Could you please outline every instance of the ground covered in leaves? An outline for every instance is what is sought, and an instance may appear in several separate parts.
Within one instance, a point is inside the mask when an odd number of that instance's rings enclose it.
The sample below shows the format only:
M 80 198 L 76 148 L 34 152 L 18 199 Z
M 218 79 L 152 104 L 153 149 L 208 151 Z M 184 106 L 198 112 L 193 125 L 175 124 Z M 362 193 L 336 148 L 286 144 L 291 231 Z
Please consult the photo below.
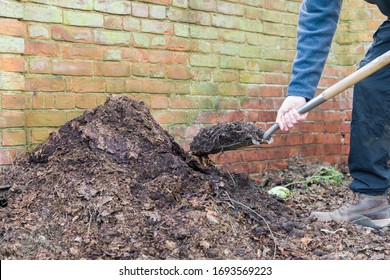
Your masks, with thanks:
M 293 157 L 287 170 L 265 174 L 260 182 L 255 182 L 244 174 L 226 172 L 215 167 L 207 157 L 198 157 L 185 152 L 174 140 L 152 117 L 148 109 L 143 104 L 125 97 L 111 97 L 104 105 L 87 111 L 81 116 L 67 123 L 30 154 L 17 160 L 13 166 L 0 173 L 0 259 L 390 259 L 390 238 L 389 229 L 376 230 L 349 224 L 321 223 L 310 220 L 309 215 L 312 210 L 333 209 L 349 199 L 347 185 L 349 180 L 346 172 L 341 173 L 324 163 L 308 163 Z M 269 195 L 266 190 L 277 185 L 285 185 L 294 192 L 288 200 L 279 200 Z

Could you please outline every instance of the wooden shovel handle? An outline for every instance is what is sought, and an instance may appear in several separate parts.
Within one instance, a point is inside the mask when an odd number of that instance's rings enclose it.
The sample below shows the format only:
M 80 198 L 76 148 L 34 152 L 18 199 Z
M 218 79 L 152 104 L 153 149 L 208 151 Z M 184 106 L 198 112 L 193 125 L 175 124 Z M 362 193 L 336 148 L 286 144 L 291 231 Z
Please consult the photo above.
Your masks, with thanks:
M 322 92 L 322 94 L 325 100 L 328 100 L 339 94 L 355 84 L 389 64 L 390 64 L 390 51 L 388 51 L 348 76 Z

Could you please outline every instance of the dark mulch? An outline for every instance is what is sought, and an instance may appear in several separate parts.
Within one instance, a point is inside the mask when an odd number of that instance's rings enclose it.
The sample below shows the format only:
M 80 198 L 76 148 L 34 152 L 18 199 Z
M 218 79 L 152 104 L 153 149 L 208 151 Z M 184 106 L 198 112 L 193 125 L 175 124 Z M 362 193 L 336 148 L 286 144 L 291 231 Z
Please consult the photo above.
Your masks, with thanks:
M 258 184 L 245 174 L 227 172 L 215 167 L 207 157 L 198 157 L 185 152 L 173 139 L 152 117 L 148 109 L 143 104 L 125 97 L 111 97 L 104 105 L 87 111 L 81 116 L 67 123 L 30 154 L 17 160 L 13 166 L 0 173 L 0 185 L 12 188 L 0 190 L 0 259 L 273 259 L 390 259 L 390 239 L 388 229 L 376 230 L 348 224 L 321 223 L 310 220 L 309 213 L 314 209 L 330 209 L 348 200 L 347 184 L 349 180 L 346 173 L 342 186 L 337 186 L 324 182 L 315 182 L 303 187 L 298 184 L 291 184 L 290 188 L 294 187 L 295 193 L 289 201 L 280 201 L 265 192 L 271 187 L 305 179 L 321 169 L 331 167 L 324 163 L 306 163 L 297 158 L 291 158 L 289 170 L 264 174 L 262 180 Z

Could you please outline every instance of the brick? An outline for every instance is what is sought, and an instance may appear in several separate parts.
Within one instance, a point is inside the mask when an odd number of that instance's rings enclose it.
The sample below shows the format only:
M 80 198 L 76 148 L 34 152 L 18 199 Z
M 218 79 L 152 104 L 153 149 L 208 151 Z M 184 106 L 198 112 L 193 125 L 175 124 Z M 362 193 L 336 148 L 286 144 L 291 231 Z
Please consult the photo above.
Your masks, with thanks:
M 206 82 L 201 82 L 194 84 L 192 87 L 192 91 L 191 93 L 195 95 L 206 95 L 210 96 L 219 95 L 219 91 L 218 86 L 216 83 Z
M 213 14 L 212 17 L 212 25 L 218 27 L 232 29 L 238 29 L 241 21 L 238 17 L 229 16 L 220 14 Z
M 230 43 L 222 42 L 218 42 L 213 44 L 213 48 L 215 52 L 224 55 L 231 55 L 235 56 L 239 54 L 241 48 L 245 47 L 247 46 L 243 46 L 240 44 Z
M 131 70 L 133 76 L 142 77 L 148 77 L 150 74 L 150 66 L 145 64 L 133 64 L 131 68 L 132 68 L 132 72 Z
M 25 82 L 24 77 L 22 74 L 11 72 L 2 72 L 4 73 L 0 73 L 0 89 L 5 90 L 24 90 L 24 84 Z
M 200 108 L 200 100 L 198 97 L 186 96 L 178 96 L 180 97 L 171 98 L 169 101 L 169 108 L 174 109 L 196 109 Z
M 224 32 L 220 34 L 220 39 L 221 37 L 223 41 L 227 41 L 231 42 L 242 43 L 246 41 L 246 37 L 244 32 L 229 30 L 225 30 Z
M 286 4 L 284 1 L 267 1 L 261 6 L 269 10 L 283 11 L 287 11 L 288 6 Z
M 217 1 L 215 0 L 189 0 L 188 2 L 189 8 L 196 10 L 208 11 L 212 12 L 217 11 Z
M 26 55 L 43 56 L 58 57 L 60 53 L 60 49 L 58 45 L 53 43 L 47 42 L 27 42 L 25 48 L 24 54 Z
M 125 92 L 125 81 L 122 79 L 109 79 L 105 82 L 107 83 L 106 90 L 107 92 L 112 93 L 121 93 Z
M 0 18 L 0 34 L 15 36 L 20 37 L 25 37 L 26 33 L 26 25 L 25 23 L 15 19 Z
M 271 74 L 266 73 L 265 76 L 265 83 L 268 84 L 274 84 L 283 85 L 287 85 L 289 80 L 288 77 L 288 75 L 279 73 Z
M 25 3 L 27 4 L 24 4 L 24 10 L 23 19 L 27 21 L 49 22 L 52 23 L 62 23 L 62 10 L 59 8 L 51 6 L 45 5 L 41 5 L 29 3 Z
M 141 31 L 144 32 L 148 33 L 167 34 L 173 34 L 173 23 L 168 22 L 164 22 L 152 20 L 142 20 L 141 23 Z
M 239 55 L 240 57 L 251 58 L 259 58 L 263 57 L 263 50 L 260 48 L 256 46 L 249 46 L 245 45 L 247 46 L 242 46 L 239 51 Z
M 173 81 L 174 89 L 173 93 L 176 94 L 182 94 L 187 95 L 191 94 L 191 81 L 186 81 L 188 80 L 184 81 Z
M 217 8 L 218 12 L 222 13 L 223 14 L 233 15 L 242 16 L 245 14 L 245 10 L 243 5 L 241 5 L 234 3 L 218 1 L 218 5 Z
M 123 26 L 122 19 L 122 17 L 118 16 L 109 15 L 111 16 L 104 16 L 104 27 L 108 29 L 122 30 Z
M 0 52 L 3 53 L 23 53 L 24 51 L 24 40 L 25 39 L 16 37 L 4 35 L 0 35 Z
M 63 15 L 63 23 L 69 25 L 81 26 L 96 27 L 103 27 L 104 23 L 104 19 L 103 15 L 95 13 L 70 10 L 64 10 Z
M 165 110 L 153 110 L 152 113 L 152 115 L 157 122 L 162 125 L 167 124 L 171 124 L 174 122 L 174 118 L 173 114 L 169 111 Z
M 28 25 L 28 33 L 30 38 L 35 39 L 40 39 L 42 40 L 49 39 L 51 35 L 50 36 L 50 31 L 48 27 L 40 25 L 35 24 L 32 24 Z
M 121 77 L 125 77 L 130 76 L 130 66 L 128 63 L 114 62 L 105 62 L 103 63 L 98 63 L 94 65 L 95 71 L 95 75 L 98 76 L 104 76 Z
M 172 4 L 172 0 L 142 0 L 140 1 L 145 2 L 153 4 L 163 5 L 168 6 Z
M 155 65 L 151 65 L 153 66 L 150 66 L 150 77 L 153 78 L 165 78 L 166 76 L 166 71 L 164 66 Z
M 25 109 L 29 107 L 28 100 L 26 95 L 16 94 L 6 94 L 8 95 L 3 94 L 2 97 L 2 109 L 11 109 L 16 110 Z
M 91 76 L 93 72 L 92 67 L 92 63 L 88 62 L 65 61 L 53 61 L 52 64 L 52 68 L 53 74 L 67 75 L 86 76 Z
M 52 72 L 51 69 L 51 63 L 50 59 L 45 58 L 41 57 L 42 58 L 34 58 L 29 61 L 29 73 L 44 74 L 48 74 Z
M 0 165 L 11 165 L 13 161 L 13 158 L 11 154 L 11 151 L 6 149 L 0 149 Z
M 247 36 L 248 44 L 253 45 L 265 47 L 274 47 L 282 45 L 282 41 L 281 37 L 268 35 L 263 34 L 247 33 L 246 38 Z
M 78 93 L 92 93 L 90 92 L 100 93 L 105 92 L 106 85 L 106 81 L 102 79 L 84 78 L 73 78 L 72 81 L 71 88 L 70 86 L 70 91 Z
M 75 100 L 76 108 L 85 109 L 91 108 L 95 108 L 97 105 L 97 100 L 95 95 L 91 95 L 81 94 L 75 96 Z
M 74 109 L 75 107 L 75 99 L 74 95 L 68 94 L 61 94 L 55 96 L 55 108 L 58 109 Z
M 166 72 L 167 70 L 167 77 L 171 79 L 176 79 L 183 80 L 192 79 L 193 76 L 190 70 L 190 68 L 186 67 L 180 67 L 172 66 L 168 66 Z
M 166 9 L 168 9 L 164 6 L 151 5 L 149 11 L 150 17 L 154 19 L 165 19 L 167 16 Z
M 246 60 L 242 58 L 236 57 L 225 56 L 221 56 L 220 59 L 220 66 L 221 68 L 240 69 L 245 69 L 245 66 Z
M 173 119 L 173 123 L 178 124 L 182 124 L 180 123 L 187 124 L 191 121 L 192 118 L 192 115 L 188 112 L 180 110 L 181 111 L 173 111 L 172 114 Z
M 0 69 L 4 71 L 11 72 L 24 72 L 24 59 L 22 56 L 6 55 L 1 55 L 0 58 Z
M 197 14 L 195 11 L 178 9 L 176 8 L 170 8 L 167 13 L 167 17 L 172 21 L 176 22 L 189 23 L 196 23 L 197 21 Z
M 39 144 L 47 140 L 50 134 L 51 133 L 55 131 L 55 129 L 40 128 L 38 129 L 32 129 L 31 132 L 31 140 L 32 144 Z
M 245 9 L 245 11 L 244 18 L 253 20 L 262 19 L 262 10 L 259 11 L 258 9 L 249 7 Z
M 67 1 L 59 0 L 50 0 L 50 4 L 56 6 L 64 7 L 68 8 L 84 10 L 92 10 L 93 8 L 93 0 L 65 0 Z
M 18 3 L 14 1 L 1 0 L 0 3 L 0 17 L 18 18 L 22 18 L 23 16 L 23 5 L 22 3 Z
M 0 114 L 0 128 L 6 128 L 23 127 L 25 124 L 25 117 L 24 112 L 14 111 L 1 111 Z
M 239 29 L 240 29 L 245 31 L 256 32 L 258 33 L 263 32 L 263 24 L 261 21 L 257 20 L 256 20 L 243 19 L 239 21 Z
M 151 99 L 151 103 L 150 108 L 153 109 L 167 109 L 168 107 L 168 98 L 165 96 L 152 96 Z
M 126 92 L 143 92 L 143 82 L 140 80 L 126 80 L 125 83 L 125 88 Z
M 101 105 L 105 103 L 107 100 L 108 96 L 106 95 L 96 95 L 96 101 L 97 105 Z
M 134 62 L 138 62 L 140 59 L 140 57 L 139 50 L 138 50 L 134 48 L 127 48 L 122 51 L 122 59 L 126 61 Z
M 155 48 L 162 49 L 166 47 L 167 43 L 166 36 L 164 35 L 151 35 L 150 38 L 151 36 L 150 48 Z
M 130 17 L 125 17 L 127 18 L 123 18 L 123 29 L 129 31 L 138 31 L 138 33 L 141 29 L 141 21 L 138 19 L 137 19 Z
M 132 3 L 132 15 L 136 17 L 140 17 L 147 18 L 148 16 L 148 5 L 141 3 Z
M 131 13 L 131 5 L 130 1 L 123 1 L 117 0 L 119 1 L 105 0 L 95 0 L 95 2 L 94 9 L 98 11 L 114 14 L 127 15 Z
M 192 54 L 190 57 L 190 65 L 193 66 L 213 67 L 217 67 L 218 65 L 218 56 L 214 55 L 193 54 Z
M 101 60 L 103 56 L 101 48 L 96 46 L 89 46 L 67 45 L 62 45 L 61 48 L 62 58 L 67 59 L 73 59 L 94 60 Z
M 207 27 L 195 26 L 191 26 L 190 29 L 190 35 L 192 38 L 205 39 L 209 39 L 214 40 L 218 39 L 218 30 L 215 28 Z
M 67 116 L 66 112 L 56 111 L 45 112 L 43 111 L 29 111 L 25 113 L 26 122 L 26 126 L 29 127 L 57 127 L 63 125 L 67 120 Z
M 52 109 L 55 107 L 54 100 L 54 96 L 51 94 L 34 94 L 32 97 L 32 108 L 35 109 Z
M 173 64 L 188 65 L 189 63 L 189 54 L 185 53 L 176 52 L 172 53 L 171 54 L 171 59 Z
M 64 91 L 65 87 L 64 86 L 64 82 L 63 78 L 55 78 L 47 77 L 43 78 L 39 77 L 33 77 L 29 78 L 25 78 L 25 87 L 26 91 Z
M 134 47 L 143 48 L 149 48 L 149 38 L 146 34 L 138 33 L 134 33 L 132 34 L 133 38 L 133 43 Z
M 234 82 L 239 80 L 239 76 L 237 72 L 233 70 L 232 71 L 228 70 L 219 70 L 213 73 L 215 78 L 213 80 L 216 82 Z
M 127 32 L 112 31 L 100 30 L 94 30 L 94 34 L 95 42 L 99 44 L 108 45 L 120 45 L 127 46 L 131 44 L 131 35 Z
M 11 130 L 7 131 L 3 131 L 2 136 L 2 145 L 5 146 L 12 146 L 25 145 L 26 143 L 26 134 L 24 130 Z
M 294 27 L 278 23 L 264 22 L 262 31 L 266 34 L 281 36 L 294 37 L 296 33 L 296 31 Z
M 122 50 L 118 49 L 109 49 L 104 52 L 104 60 L 121 61 L 122 59 Z
M 177 36 L 184 37 L 188 37 L 189 35 L 189 26 L 188 24 L 176 23 L 174 25 L 174 34 Z
M 92 41 L 92 35 L 91 30 L 84 28 L 75 27 L 63 26 L 53 26 L 51 30 L 52 37 L 54 40 L 65 41 L 73 42 L 88 43 Z
M 139 53 L 140 57 L 140 61 L 144 62 L 163 64 L 172 64 L 173 62 L 172 53 L 168 52 L 169 51 L 157 50 L 140 50 Z
M 243 83 L 259 84 L 263 84 L 264 82 L 264 76 L 256 73 L 246 72 L 241 72 L 240 75 L 240 82 Z
M 147 93 L 151 93 L 168 94 L 173 92 L 174 90 L 174 86 L 172 82 L 168 81 L 148 80 L 143 80 L 142 83 L 142 87 L 144 92 Z
M 217 109 L 226 110 L 239 110 L 241 109 L 240 100 L 235 97 L 231 97 L 233 98 L 222 96 L 224 97 L 219 98 L 216 103 L 217 105 Z M 256 119 L 252 121 L 256 122 L 260 119 L 256 118 Z M 214 105 L 213 103 L 210 104 Z M 203 108 L 203 106 L 200 107 Z M 211 108 L 213 108 L 212 106 Z
M 176 7 L 187 8 L 188 8 L 188 0 L 172 0 L 172 6 Z
M 247 94 L 247 89 L 243 85 L 237 84 L 230 83 L 226 84 L 223 84 L 219 85 L 219 89 L 218 90 L 221 94 L 223 96 L 246 96 Z

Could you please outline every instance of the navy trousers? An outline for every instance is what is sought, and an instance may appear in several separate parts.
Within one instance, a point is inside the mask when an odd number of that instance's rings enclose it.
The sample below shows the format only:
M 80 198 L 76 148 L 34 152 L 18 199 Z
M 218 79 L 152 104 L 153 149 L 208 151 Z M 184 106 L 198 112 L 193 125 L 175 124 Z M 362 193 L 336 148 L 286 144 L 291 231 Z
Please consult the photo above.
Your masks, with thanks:
M 350 173 L 353 178 L 350 188 L 356 192 L 371 195 L 378 195 L 387 193 L 390 185 L 390 76 L 390 64 L 355 85 L 353 96 L 353 104 L 351 128 L 351 133 L 350 152 L 348 161 Z M 373 42 L 360 64 L 361 67 L 390 49 L 390 20 L 386 20 L 378 29 L 374 35 Z

